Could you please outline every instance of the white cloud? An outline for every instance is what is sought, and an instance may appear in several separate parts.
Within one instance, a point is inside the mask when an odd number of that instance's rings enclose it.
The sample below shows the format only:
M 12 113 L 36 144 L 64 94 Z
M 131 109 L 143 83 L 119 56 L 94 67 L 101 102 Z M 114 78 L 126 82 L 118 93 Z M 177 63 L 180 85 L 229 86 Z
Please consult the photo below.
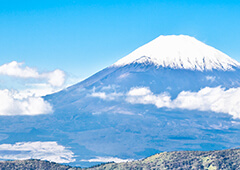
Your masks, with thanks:
M 132 115 L 136 115 L 134 113 L 123 108 L 119 108 L 115 107 L 117 108 L 112 109 L 112 111 L 110 112 L 119 114 Z
M 24 94 L 24 95 L 20 93 L 17 91 L 11 91 L 7 89 L 3 90 L 0 90 L 0 104 L 1 102 L 0 109 L 0 115 L 35 115 L 51 113 L 52 111 L 52 107 L 48 102 L 43 100 L 43 98 L 32 95 Z
M 136 88 L 132 88 L 128 93 L 129 96 L 142 96 L 152 94 L 151 90 L 149 88 L 143 87 L 138 87 Z
M 125 108 L 123 108 L 115 106 L 110 106 L 112 107 L 105 107 L 101 109 L 99 109 L 95 112 L 92 113 L 92 115 L 99 115 L 103 113 L 113 113 L 120 114 L 131 115 L 135 115 L 134 113 L 130 111 Z
M 84 159 L 80 161 L 87 162 L 113 162 L 117 163 L 126 162 L 133 161 L 133 159 L 122 159 L 115 157 L 97 157 L 92 159 L 86 160 L 84 160 Z
M 1 144 L 0 147 L 0 159 L 9 160 L 17 160 L 34 159 L 38 159 L 51 161 L 59 163 L 65 163 L 74 162 L 75 160 L 74 158 L 73 160 L 74 154 L 74 153 L 66 148 L 66 147 L 57 144 L 57 142 L 43 142 L 37 141 L 39 142 L 21 142 L 13 144 Z
M 122 79 L 128 77 L 130 74 L 129 73 L 125 73 L 121 75 L 117 78 Z
M 223 113 L 227 113 L 233 116 L 233 118 L 240 118 L 240 88 L 233 88 L 226 90 L 225 89 L 220 87 L 212 88 L 207 87 L 197 92 L 184 92 L 186 91 L 181 92 L 178 96 L 172 103 L 172 107 L 173 107 L 192 110 L 209 111 L 217 112 L 218 113 L 222 112 Z
M 240 118 L 240 88 L 233 88 L 226 90 L 220 87 L 210 88 L 211 87 L 206 87 L 197 92 L 183 91 L 178 95 L 176 99 L 172 100 L 170 95 L 166 93 L 157 94 L 153 94 L 149 88 L 143 87 L 138 87 L 130 90 L 127 94 L 126 101 L 133 104 L 152 104 L 159 108 L 165 107 L 173 109 L 178 108 L 183 109 L 194 110 L 207 111 L 211 111 L 219 113 L 227 113 L 233 116 L 233 118 Z
M 166 93 L 158 94 L 159 95 L 154 95 L 149 88 L 143 87 L 138 87 L 136 88 L 132 88 L 127 94 L 127 96 L 126 101 L 133 104 L 135 103 L 144 104 L 153 104 L 157 106 L 158 108 L 163 107 L 169 107 L 171 102 L 170 96 Z
M 240 125 L 240 122 L 236 121 L 231 121 L 232 124 L 236 125 Z
M 19 63 L 15 61 L 12 61 L 12 62 L 5 64 L 1 66 L 0 67 L 0 74 L 5 75 L 18 77 L 23 78 L 34 78 L 39 77 L 39 74 L 35 69 L 27 67 L 23 68 L 23 63 Z
M 50 85 L 51 84 L 52 86 L 56 86 L 58 87 L 63 85 L 65 81 L 65 73 L 62 71 L 58 69 L 55 70 L 51 72 L 41 73 L 39 73 L 36 69 L 25 66 L 24 68 L 23 63 L 19 63 L 15 61 L 12 61 L 12 62 L 4 64 L 0 66 L 0 75 L 4 75 L 16 77 L 21 78 L 25 78 L 42 79 L 46 79 Z
M 115 100 L 120 97 L 123 96 L 123 93 L 119 93 L 115 92 L 106 94 L 105 92 L 94 92 L 90 94 L 91 97 L 95 97 L 105 100 Z
M 28 96 L 34 96 L 39 97 L 44 96 L 48 94 L 51 94 L 57 92 L 63 88 L 57 87 L 52 87 L 50 84 L 46 83 L 39 83 L 37 84 L 27 84 L 24 86 L 27 88 L 20 91 L 19 91 L 18 95 L 20 97 L 18 97 L 19 99 L 24 98 L 26 98 Z M 16 95 L 15 95 L 16 97 L 18 96 Z
M 206 76 L 206 80 L 208 80 L 212 82 L 214 82 L 216 78 L 215 76 Z
M 0 66 L 0 75 L 4 75 L 8 77 L 15 77 L 23 79 L 25 81 L 14 81 L 11 79 L 5 79 L 5 77 L 1 77 L 6 82 L 2 84 L 2 88 L 4 88 L 0 90 L 0 103 L 1 101 L 0 110 L 0 115 L 35 115 L 51 113 L 52 111 L 52 106 L 48 102 L 43 100 L 42 96 L 56 92 L 62 89 L 65 81 L 65 74 L 62 70 L 57 69 L 51 72 L 39 73 L 36 69 L 28 67 L 29 66 L 24 66 L 24 63 L 19 63 L 13 60 L 12 62 L 4 64 Z M 22 89 L 20 90 L 9 90 L 8 87 L 11 86 L 16 89 Z
M 65 76 L 64 72 L 58 69 L 57 69 L 52 72 L 44 73 L 39 77 L 47 78 L 49 83 L 53 86 L 54 86 L 58 87 L 63 85 L 65 81 Z
M 93 97 L 97 97 L 102 99 L 106 99 L 107 97 L 105 92 L 94 92 L 90 95 Z
M 115 84 L 111 84 L 111 85 L 101 87 L 101 90 L 106 90 L 104 91 L 109 90 L 109 91 L 114 90 L 115 92 L 116 89 L 120 87 L 120 86 Z M 93 92 L 95 90 L 93 87 Z

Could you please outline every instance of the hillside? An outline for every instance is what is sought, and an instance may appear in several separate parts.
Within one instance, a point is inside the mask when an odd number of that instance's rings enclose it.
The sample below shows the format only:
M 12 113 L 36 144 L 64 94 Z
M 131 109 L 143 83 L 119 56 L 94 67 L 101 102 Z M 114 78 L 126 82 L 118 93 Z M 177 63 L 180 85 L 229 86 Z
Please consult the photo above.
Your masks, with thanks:
M 227 149 L 229 150 L 213 151 L 185 151 L 165 152 L 154 155 L 142 160 L 130 162 L 122 163 L 113 163 L 103 164 L 88 168 L 83 168 L 86 170 L 110 170 L 117 169 L 115 170 L 130 169 L 134 170 L 140 169 L 142 170 L 155 169 L 207 169 L 211 170 L 226 169 L 224 170 L 240 169 L 240 149 Z M 48 169 L 55 170 L 79 170 L 82 168 L 67 166 L 51 162 L 38 160 L 26 160 L 24 161 L 4 161 L 0 162 L 0 169 L 10 170 L 17 169 L 21 169 L 30 170 L 35 169 L 44 170 Z
M 69 166 L 63 165 L 57 163 L 46 161 L 39 160 L 35 159 L 31 159 L 29 160 L 25 160 L 7 161 L 0 161 L 0 169 L 3 170 L 16 170 L 16 169 L 20 170 L 24 169 L 25 170 L 36 170 L 34 169 L 43 170 L 77 170 L 82 168 L 77 168 Z
M 166 152 L 160 153 L 139 161 L 137 161 L 115 164 L 117 163 L 112 163 L 94 167 L 89 169 L 99 170 L 103 169 L 107 170 L 114 169 L 120 170 L 121 169 L 139 169 L 143 170 L 154 169 L 194 169 L 198 170 L 203 169 L 215 170 L 220 169 L 231 170 L 236 169 L 240 169 L 240 149 L 228 149 L 230 150 L 214 151 L 186 151 Z

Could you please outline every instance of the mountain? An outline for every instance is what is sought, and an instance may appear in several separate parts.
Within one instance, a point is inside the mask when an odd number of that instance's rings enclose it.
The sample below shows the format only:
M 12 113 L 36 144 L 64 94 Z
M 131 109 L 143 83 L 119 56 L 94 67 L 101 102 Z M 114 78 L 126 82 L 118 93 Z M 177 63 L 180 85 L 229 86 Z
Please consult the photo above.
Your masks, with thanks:
M 111 95 L 120 95 L 128 91 L 133 87 L 149 87 L 155 93 L 167 92 L 174 96 L 178 94 L 182 91 L 196 91 L 208 86 L 209 87 L 215 87 L 220 86 L 228 88 L 237 87 L 239 86 L 240 79 L 239 72 L 240 65 L 239 63 L 220 51 L 201 42 L 192 37 L 183 35 L 178 36 L 172 35 L 174 36 L 161 36 L 134 51 L 125 57 L 121 59 L 112 65 L 106 68 L 85 80 L 56 94 L 50 95 L 45 98 L 55 105 L 55 109 L 65 109 L 70 105 L 70 111 L 75 107 L 78 109 L 83 109 L 82 102 L 84 102 L 84 110 L 93 111 L 98 110 L 94 104 L 94 108 L 90 108 L 92 98 L 81 100 L 90 92 L 85 89 L 94 91 L 94 95 L 104 95 L 102 96 L 97 96 L 106 100 L 105 91 L 112 91 Z M 91 100 L 88 102 L 85 100 Z
M 167 151 L 196 150 L 200 151 L 226 149 L 238 146 L 240 139 L 240 112 L 239 108 L 240 82 L 240 64 L 222 52 L 201 42 L 190 36 L 181 35 L 177 36 L 161 36 L 134 51 L 120 60 L 83 81 L 57 93 L 45 96 L 44 99 L 53 106 L 54 113 L 45 115 L 33 116 L 2 116 L 0 120 L 0 144 L 9 144 L 16 148 L 27 145 L 32 148 L 36 141 L 39 147 L 42 141 L 48 147 L 52 145 L 68 149 L 68 153 L 62 152 L 64 159 L 57 156 L 56 160 L 60 162 L 70 162 L 70 165 L 89 166 L 108 161 L 115 160 L 119 162 L 140 159 L 158 153 Z M 0 158 L 7 154 L 12 155 L 16 154 L 19 158 L 28 151 L 0 151 Z M 44 155 L 38 155 L 37 159 L 44 159 Z M 51 160 L 53 156 L 49 156 L 47 160 Z
M 234 67 L 240 67 L 239 63 L 232 59 L 228 56 L 220 51 L 201 42 L 192 37 L 184 35 L 177 36 L 173 35 L 171 36 L 161 36 L 141 47 L 137 49 L 125 57 L 116 62 L 113 66 L 119 67 L 136 63 L 140 64 L 143 63 L 147 65 L 151 63 L 159 67 L 167 67 L 175 69 L 181 69 L 200 70 L 200 71 L 217 69 L 220 70 L 233 70 Z
M 75 114 L 74 121 L 79 121 L 71 130 L 76 132 L 77 135 L 73 137 L 75 142 L 100 155 L 119 157 L 125 159 L 138 159 L 161 151 L 184 150 L 193 150 L 198 149 L 202 150 L 223 149 L 238 145 L 239 135 L 239 119 L 233 119 L 233 116 L 238 117 L 238 113 L 232 113 L 233 108 L 229 108 L 231 114 L 223 114 L 225 107 L 225 100 L 222 104 L 218 102 L 208 106 L 214 100 L 218 101 L 228 92 L 227 90 L 238 88 L 240 84 L 239 63 L 220 51 L 201 42 L 192 37 L 183 35 L 177 36 L 161 36 L 134 51 L 120 60 L 85 80 L 58 93 L 45 97 L 54 107 L 56 115 Z M 219 93 L 220 97 L 216 99 L 210 95 L 217 96 L 215 93 Z M 222 110 L 217 110 L 223 106 Z
M 97 165 L 86 169 L 93 170 L 99 170 L 106 169 L 104 170 L 125 169 L 156 169 L 199 169 L 223 169 L 227 170 L 238 169 L 240 168 L 240 149 L 227 149 L 229 150 L 211 151 L 183 151 L 165 152 L 154 155 L 141 160 L 125 162 L 126 163 L 109 163 Z M 76 170 L 81 168 L 67 166 L 59 164 L 52 162 L 37 160 L 25 160 L 21 161 L 4 161 L 0 162 L 0 169 L 4 169 L 8 170 L 15 169 L 23 169 L 27 170 L 34 169 L 40 169 L 45 170 L 49 169 L 56 170 Z

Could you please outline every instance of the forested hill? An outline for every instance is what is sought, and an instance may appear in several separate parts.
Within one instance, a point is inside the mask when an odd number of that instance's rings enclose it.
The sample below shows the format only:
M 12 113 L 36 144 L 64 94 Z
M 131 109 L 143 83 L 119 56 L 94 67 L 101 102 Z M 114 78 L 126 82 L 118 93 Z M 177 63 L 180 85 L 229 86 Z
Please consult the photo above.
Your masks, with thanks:
M 83 169 L 90 170 L 112 170 L 114 169 L 119 170 L 128 169 L 135 170 L 142 169 L 140 170 L 157 169 L 197 169 L 195 170 L 204 169 L 215 170 L 222 169 L 227 170 L 240 169 L 240 149 L 227 149 L 229 150 L 213 151 L 185 151 L 165 152 L 154 155 L 142 160 L 135 161 L 123 163 L 111 163 L 103 164 L 88 168 Z M 45 170 L 49 169 L 54 170 L 77 170 L 82 168 L 76 167 L 67 166 L 51 162 L 38 160 L 25 160 L 23 161 L 4 161 L 0 162 L 0 169 L 5 170 L 21 169 L 28 170 L 38 169 L 39 170 Z
M 142 160 L 138 161 L 129 162 L 116 164 L 117 163 L 113 163 L 102 165 L 97 167 L 89 168 L 92 169 L 103 169 L 107 170 L 114 169 L 139 169 L 143 170 L 154 169 L 161 169 L 159 170 L 168 169 L 194 169 L 198 170 L 203 169 L 215 170 L 222 169 L 227 170 L 240 169 L 240 149 L 228 149 L 230 150 L 214 151 L 185 151 L 169 152 L 165 152 L 158 154 L 152 156 Z

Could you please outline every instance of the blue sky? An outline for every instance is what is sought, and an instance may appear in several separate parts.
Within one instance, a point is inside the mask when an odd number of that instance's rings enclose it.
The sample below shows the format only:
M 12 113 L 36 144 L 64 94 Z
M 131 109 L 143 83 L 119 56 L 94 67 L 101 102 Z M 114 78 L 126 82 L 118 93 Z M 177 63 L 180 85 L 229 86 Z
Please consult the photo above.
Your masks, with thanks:
M 79 80 L 86 77 L 112 64 L 138 47 L 150 41 L 160 35 L 179 34 L 185 34 L 193 36 L 202 41 L 224 52 L 240 62 L 240 2 L 233 0 L 229 1 L 225 0 L 184 0 L 180 1 L 168 0 L 50 0 L 0 0 L 0 65 L 14 61 L 20 62 L 24 62 L 27 66 L 35 68 L 43 72 L 48 72 L 56 69 L 60 69 L 64 71 L 68 77 L 74 77 Z

